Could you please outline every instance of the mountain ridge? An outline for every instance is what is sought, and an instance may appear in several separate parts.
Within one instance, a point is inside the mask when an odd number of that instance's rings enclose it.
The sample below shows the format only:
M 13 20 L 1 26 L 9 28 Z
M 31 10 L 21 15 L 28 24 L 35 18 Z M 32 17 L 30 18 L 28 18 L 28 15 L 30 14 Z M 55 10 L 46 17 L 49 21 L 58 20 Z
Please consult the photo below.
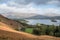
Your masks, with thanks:
M 18 14 L 10 13 L 12 14 L 7 15 L 9 14 L 5 15 L 5 16 L 11 19 L 54 19 L 52 18 L 56 19 L 60 19 L 60 14 L 51 13 L 41 14 L 29 13 L 16 13 Z

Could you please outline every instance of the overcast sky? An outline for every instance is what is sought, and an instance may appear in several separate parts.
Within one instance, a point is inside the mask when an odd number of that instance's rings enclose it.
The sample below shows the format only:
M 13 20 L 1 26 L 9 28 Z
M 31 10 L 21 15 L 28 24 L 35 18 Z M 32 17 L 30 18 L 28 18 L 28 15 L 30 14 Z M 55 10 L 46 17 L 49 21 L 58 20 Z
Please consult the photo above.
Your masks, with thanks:
M 35 13 L 42 14 L 49 13 L 53 13 L 60 14 L 60 0 L 0 0 L 0 13 L 15 12 L 17 12 L 14 14 L 19 13 Z

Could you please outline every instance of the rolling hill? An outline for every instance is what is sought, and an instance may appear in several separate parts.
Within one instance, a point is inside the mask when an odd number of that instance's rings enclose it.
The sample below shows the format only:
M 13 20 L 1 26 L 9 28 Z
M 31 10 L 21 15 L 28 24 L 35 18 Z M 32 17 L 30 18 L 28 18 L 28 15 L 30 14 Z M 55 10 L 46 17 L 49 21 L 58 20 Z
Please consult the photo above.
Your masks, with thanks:
M 30 34 L 19 31 L 17 31 L 12 28 L 8 25 L 4 24 L 5 23 L 0 22 L 0 40 L 60 40 L 60 38 L 56 37 L 50 36 L 45 35 L 37 36 Z

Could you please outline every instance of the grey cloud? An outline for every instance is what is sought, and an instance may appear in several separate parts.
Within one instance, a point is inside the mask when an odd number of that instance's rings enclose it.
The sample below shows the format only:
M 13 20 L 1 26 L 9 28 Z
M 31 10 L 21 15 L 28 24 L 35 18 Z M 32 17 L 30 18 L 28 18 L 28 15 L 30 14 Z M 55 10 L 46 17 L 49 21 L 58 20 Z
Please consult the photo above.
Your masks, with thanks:
M 21 4 L 28 4 L 32 2 L 32 3 L 39 4 L 44 4 L 50 1 L 60 1 L 60 0 L 12 0 L 15 2 Z
M 19 4 L 26 5 L 32 2 L 31 0 L 13 0 L 14 2 Z
M 60 0 L 0 0 L 0 3 L 6 2 L 5 3 L 9 1 L 12 1 L 16 3 L 26 5 L 32 2 L 32 3 L 37 4 L 45 4 L 50 1 L 59 1 L 60 3 Z
M 28 5 L 26 4 L 33 3 L 39 5 L 40 4 L 44 4 L 48 2 L 48 1 L 52 1 L 50 0 L 12 0 L 15 2 L 19 4 Z
M 11 1 L 14 2 L 19 5 L 27 5 L 31 3 L 34 3 L 36 5 L 41 5 L 42 4 L 43 5 L 48 4 L 49 6 L 48 2 L 53 1 L 59 1 L 59 3 L 56 3 L 53 5 L 60 6 L 60 0 L 0 0 L 0 3 L 4 3 L 4 2 L 11 6 L 10 4 L 7 3 Z M 12 6 L 16 6 L 14 4 Z
M 0 4 L 2 3 L 6 3 L 11 0 L 0 0 Z
M 43 5 L 48 4 L 49 6 L 48 2 L 53 1 L 59 1 L 58 3 L 52 4 L 58 6 L 60 5 L 60 1 L 60 0 L 10 0 L 20 5 L 27 5 L 31 3 L 34 3 L 36 5 L 41 5 L 42 4 Z
M 45 4 L 49 1 L 51 0 L 40 0 L 36 1 L 38 0 L 33 0 L 34 3 L 39 5 L 40 4 Z

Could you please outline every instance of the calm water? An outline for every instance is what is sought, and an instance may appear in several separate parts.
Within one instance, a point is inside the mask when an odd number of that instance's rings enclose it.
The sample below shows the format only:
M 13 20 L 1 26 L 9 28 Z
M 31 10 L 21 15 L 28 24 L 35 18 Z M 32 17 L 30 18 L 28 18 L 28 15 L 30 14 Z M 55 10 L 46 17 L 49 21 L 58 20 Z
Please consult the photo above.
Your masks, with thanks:
M 37 23 L 49 25 L 54 25 L 52 24 L 56 25 L 59 25 L 60 24 L 60 20 L 55 20 L 58 22 L 52 22 L 51 20 L 47 19 L 24 19 L 28 21 L 29 21 L 28 24 L 33 25 L 37 24 Z

